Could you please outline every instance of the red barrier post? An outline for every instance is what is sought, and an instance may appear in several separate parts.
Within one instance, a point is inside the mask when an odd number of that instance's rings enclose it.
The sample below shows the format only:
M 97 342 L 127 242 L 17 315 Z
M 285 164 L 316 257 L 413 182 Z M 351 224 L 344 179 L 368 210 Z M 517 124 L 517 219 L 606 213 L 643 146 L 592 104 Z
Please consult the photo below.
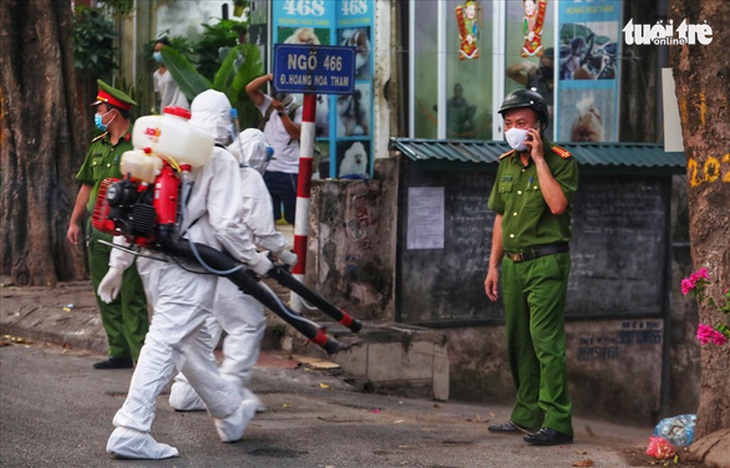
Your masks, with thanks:
M 300 137 L 300 153 L 294 231 L 294 251 L 298 257 L 298 261 L 292 269 L 293 276 L 303 284 L 306 266 L 307 241 L 309 230 L 309 221 L 310 201 L 314 146 L 316 135 L 315 130 L 316 94 L 306 93 L 304 95 L 302 123 Z M 302 305 L 301 298 L 292 291 L 290 300 L 291 308 L 301 314 Z

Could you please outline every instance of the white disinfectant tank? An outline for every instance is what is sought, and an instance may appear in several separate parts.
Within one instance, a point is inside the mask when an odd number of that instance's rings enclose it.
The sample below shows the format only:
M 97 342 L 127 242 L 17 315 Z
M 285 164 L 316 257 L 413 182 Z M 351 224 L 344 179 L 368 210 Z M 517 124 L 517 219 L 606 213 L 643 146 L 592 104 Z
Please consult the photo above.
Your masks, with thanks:
M 152 152 L 146 153 L 142 150 L 137 149 L 124 152 L 121 158 L 120 169 L 123 176 L 132 178 L 131 179 L 149 183 L 153 183 L 158 172 L 162 167 L 163 163 L 161 158 L 153 154 Z
M 195 168 L 204 165 L 210 158 L 214 143 L 213 136 L 188 122 L 191 114 L 187 109 L 171 106 L 165 108 L 162 115 L 142 116 L 135 121 L 132 142 L 135 148 L 146 153 L 150 152 L 164 159 L 172 159 L 179 164 L 188 164 Z

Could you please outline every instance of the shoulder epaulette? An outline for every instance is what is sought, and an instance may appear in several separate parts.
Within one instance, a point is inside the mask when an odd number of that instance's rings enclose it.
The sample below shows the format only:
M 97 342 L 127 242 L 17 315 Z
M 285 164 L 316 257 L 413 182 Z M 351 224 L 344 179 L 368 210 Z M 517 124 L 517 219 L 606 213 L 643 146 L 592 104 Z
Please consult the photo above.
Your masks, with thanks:
M 513 154 L 516 151 L 513 149 L 500 155 L 498 159 L 500 160 Z
M 91 140 L 91 143 L 95 143 L 95 142 L 100 140 L 107 136 L 108 134 L 108 132 L 104 132 Z
M 561 157 L 561 158 L 566 159 L 572 156 L 572 153 L 561 147 L 556 145 L 555 145 L 551 148 L 554 153 L 555 153 Z

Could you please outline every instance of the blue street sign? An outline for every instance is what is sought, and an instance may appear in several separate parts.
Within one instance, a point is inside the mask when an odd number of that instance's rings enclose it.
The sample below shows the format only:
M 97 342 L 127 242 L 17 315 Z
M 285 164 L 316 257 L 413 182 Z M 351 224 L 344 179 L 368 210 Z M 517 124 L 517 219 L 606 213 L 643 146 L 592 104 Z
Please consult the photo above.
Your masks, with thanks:
M 273 85 L 276 91 L 292 93 L 335 94 L 354 94 L 355 59 L 356 47 L 285 44 L 275 44 L 274 49 Z

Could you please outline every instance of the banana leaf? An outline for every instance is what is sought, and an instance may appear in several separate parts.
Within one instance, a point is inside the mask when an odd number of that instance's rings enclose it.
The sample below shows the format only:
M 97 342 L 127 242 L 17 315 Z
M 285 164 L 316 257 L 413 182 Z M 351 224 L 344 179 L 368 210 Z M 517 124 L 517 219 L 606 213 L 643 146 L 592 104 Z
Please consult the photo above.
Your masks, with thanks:
M 255 78 L 263 74 L 263 67 L 258 46 L 251 44 L 239 44 L 231 50 L 216 74 L 213 84 L 213 88 L 224 92 L 232 103 L 238 110 L 239 119 L 241 128 L 256 127 L 260 118 L 260 114 L 250 99 L 245 90 L 246 85 Z
M 169 46 L 165 46 L 161 48 L 161 53 L 168 71 L 170 72 L 174 81 L 190 102 L 200 93 L 213 87 L 210 81 L 200 74 L 190 62 L 181 54 Z

